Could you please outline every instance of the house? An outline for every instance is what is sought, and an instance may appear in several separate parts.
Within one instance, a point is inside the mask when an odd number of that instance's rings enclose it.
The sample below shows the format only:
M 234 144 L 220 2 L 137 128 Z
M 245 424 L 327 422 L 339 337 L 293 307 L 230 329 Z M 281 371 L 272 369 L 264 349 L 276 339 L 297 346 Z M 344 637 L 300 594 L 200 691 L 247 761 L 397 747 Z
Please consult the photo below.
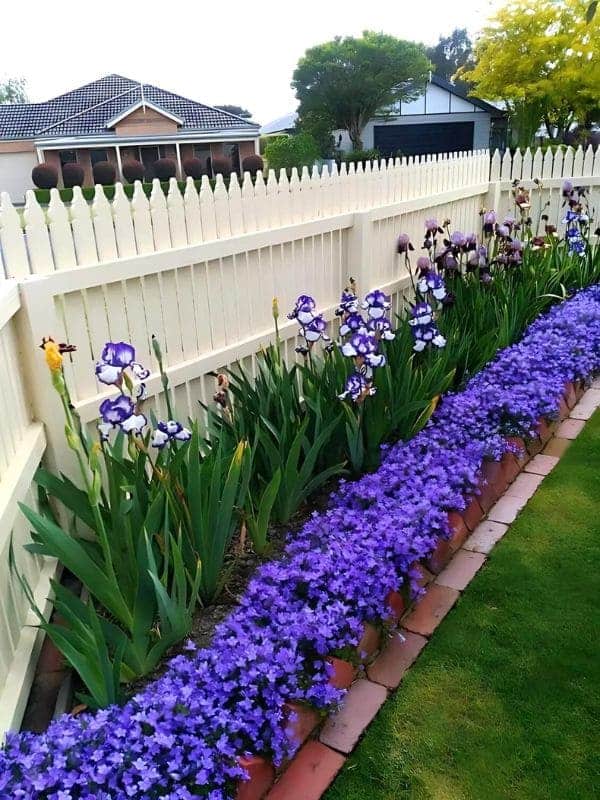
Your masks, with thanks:
M 260 128 L 260 136 L 266 136 L 291 135 L 294 131 L 298 116 L 297 112 L 292 112 L 276 119 L 268 123 Z
M 464 88 L 432 74 L 429 79 L 425 92 L 415 100 L 408 102 L 400 102 L 386 113 L 369 120 L 362 132 L 363 148 L 368 149 L 376 148 L 382 156 L 415 155 L 490 148 L 504 148 L 506 137 L 506 115 L 504 111 L 491 104 L 468 95 Z M 261 128 L 261 135 L 272 135 L 289 133 L 298 115 L 292 114 L 277 119 Z M 347 131 L 334 131 L 335 142 L 343 152 L 349 152 L 352 147 Z
M 153 177 L 152 165 L 159 157 L 170 157 L 177 162 L 178 176 L 182 178 L 182 161 L 195 155 L 204 162 L 218 155 L 230 156 L 234 163 L 258 151 L 259 124 L 159 88 L 117 75 L 109 75 L 46 102 L 11 105 L 0 105 L 0 191 L 8 191 L 16 202 L 21 200 L 25 190 L 32 187 L 31 170 L 36 164 L 44 161 L 56 165 L 60 175 L 64 164 L 76 161 L 84 168 L 87 184 L 93 184 L 92 167 L 99 161 L 113 162 L 120 179 L 123 162 L 129 159 L 139 160 L 145 165 L 147 178 Z

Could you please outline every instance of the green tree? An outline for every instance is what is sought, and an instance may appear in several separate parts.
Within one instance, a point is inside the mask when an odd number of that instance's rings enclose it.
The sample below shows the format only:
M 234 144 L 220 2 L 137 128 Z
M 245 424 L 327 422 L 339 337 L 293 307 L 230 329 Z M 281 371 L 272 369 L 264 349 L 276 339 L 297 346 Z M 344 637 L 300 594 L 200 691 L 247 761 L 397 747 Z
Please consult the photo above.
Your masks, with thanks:
M 332 41 L 310 48 L 301 59 L 293 75 L 292 86 L 300 103 L 298 111 L 301 120 L 309 114 L 328 115 L 335 129 L 347 130 L 354 149 L 362 149 L 362 131 L 369 120 L 399 101 L 414 99 L 421 94 L 425 86 L 430 65 L 422 46 L 381 33 L 365 31 L 361 38 L 337 37 Z
M 277 172 L 282 168 L 289 169 L 296 167 L 299 171 L 304 165 L 311 167 L 320 154 L 318 145 L 314 138 L 308 133 L 299 133 L 293 136 L 276 136 L 266 145 L 264 154 L 268 164 L 268 168 Z
M 226 104 L 214 106 L 218 109 L 235 115 L 244 118 L 248 119 L 252 118 L 252 113 L 246 109 L 237 105 L 233 105 Z
M 16 104 L 27 103 L 28 99 L 26 91 L 26 82 L 24 78 L 9 78 L 0 83 L 0 104 Z
M 312 111 L 307 113 L 296 121 L 296 130 L 300 133 L 307 133 L 316 141 L 319 151 L 319 155 L 323 158 L 329 158 L 333 157 L 335 145 L 333 134 L 335 127 L 335 122 L 329 113 L 321 113 Z
M 600 80 L 600 20 L 585 21 L 589 0 L 513 0 L 497 12 L 476 42 L 474 47 L 475 65 L 459 71 L 459 76 L 473 84 L 473 93 L 488 99 L 504 101 L 512 121 L 515 145 L 529 145 L 534 131 L 543 122 L 551 139 L 560 142 L 574 123 L 585 120 L 590 107 L 596 107 Z
M 432 63 L 435 73 L 446 80 L 451 80 L 459 69 L 469 66 L 472 62 L 472 43 L 466 28 L 455 28 L 448 37 L 440 36 L 437 44 L 426 49 L 427 55 Z

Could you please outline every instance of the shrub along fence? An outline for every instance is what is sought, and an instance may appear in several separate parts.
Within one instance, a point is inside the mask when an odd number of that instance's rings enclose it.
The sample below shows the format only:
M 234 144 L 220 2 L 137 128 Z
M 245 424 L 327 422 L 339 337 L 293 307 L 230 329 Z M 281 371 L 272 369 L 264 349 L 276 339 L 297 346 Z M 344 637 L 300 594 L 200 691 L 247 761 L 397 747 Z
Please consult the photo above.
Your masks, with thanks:
M 22 569 L 40 599 L 45 597 L 55 566 L 23 552 L 21 545 L 28 531 L 15 506 L 20 499 L 32 504 L 31 476 L 42 454 L 51 470 L 72 473 L 71 455 L 64 442 L 62 414 L 43 359 L 36 349 L 45 335 L 78 346 L 78 356 L 64 366 L 75 407 L 86 425 L 94 426 L 99 403 L 112 393 L 96 381 L 92 368 L 106 341 L 132 341 L 142 364 L 153 364 L 151 338 L 154 334 L 162 344 L 166 369 L 180 414 L 197 417 L 202 413 L 199 401 L 210 404 L 214 391 L 213 373 L 238 362 L 251 372 L 256 369 L 256 353 L 274 338 L 271 298 L 277 296 L 282 313 L 292 308 L 296 295 L 308 291 L 318 297 L 326 319 L 331 321 L 342 289 L 353 276 L 361 294 L 377 287 L 392 295 L 394 311 L 399 309 L 411 283 L 403 261 L 396 253 L 396 237 L 401 230 L 419 243 L 424 218 L 451 219 L 453 230 L 478 231 L 481 207 L 495 208 L 500 215 L 512 209 L 512 180 L 532 189 L 531 213 L 534 220 L 546 213 L 553 224 L 560 224 L 563 178 L 590 187 L 590 207 L 599 207 L 600 151 L 568 150 L 564 153 L 492 156 L 486 151 L 376 163 L 328 171 L 287 175 L 245 176 L 241 187 L 234 175 L 227 189 L 220 175 L 214 188 L 204 179 L 199 192 L 190 178 L 183 196 L 174 178 L 166 195 L 156 180 L 149 200 L 139 183 L 130 201 L 118 183 L 111 203 L 99 186 L 90 205 L 76 186 L 69 207 L 54 189 L 45 211 L 30 191 L 21 216 L 4 192 L 0 204 L 0 240 L 5 278 L 0 284 L 0 327 L 6 368 L 0 393 L 4 424 L 0 436 L 0 587 L 0 731 L 19 725 L 40 640 L 28 626 L 28 604 L 8 572 L 8 544 L 12 528 Z M 161 419 L 166 415 L 159 373 L 147 379 L 148 403 Z M 295 358 L 297 324 L 286 321 L 279 330 L 287 359 Z

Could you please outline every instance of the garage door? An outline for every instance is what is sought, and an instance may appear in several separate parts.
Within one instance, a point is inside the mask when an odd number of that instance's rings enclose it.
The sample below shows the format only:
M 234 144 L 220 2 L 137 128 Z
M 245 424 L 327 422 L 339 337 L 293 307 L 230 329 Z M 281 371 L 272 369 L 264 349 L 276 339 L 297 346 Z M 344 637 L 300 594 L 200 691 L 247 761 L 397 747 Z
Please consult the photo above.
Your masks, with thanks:
M 395 156 L 400 150 L 400 155 L 416 155 L 434 153 L 453 152 L 473 149 L 474 127 L 474 122 L 462 122 L 444 123 L 440 122 L 423 124 L 375 126 L 374 131 L 374 146 L 378 149 L 382 156 Z

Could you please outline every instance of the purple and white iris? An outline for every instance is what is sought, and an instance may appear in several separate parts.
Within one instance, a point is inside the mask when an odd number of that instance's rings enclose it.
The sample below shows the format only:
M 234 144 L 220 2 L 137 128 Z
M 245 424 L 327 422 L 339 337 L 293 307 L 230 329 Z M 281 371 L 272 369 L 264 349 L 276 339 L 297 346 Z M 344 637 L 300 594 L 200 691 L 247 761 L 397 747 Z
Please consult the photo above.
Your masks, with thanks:
M 117 386 L 121 391 L 118 397 L 104 400 L 99 407 L 101 420 L 98 424 L 98 430 L 102 441 L 108 441 L 111 431 L 116 428 L 130 435 L 140 435 L 147 424 L 147 418 L 140 411 L 139 406 L 146 396 L 146 387 L 144 382 L 151 372 L 135 360 L 135 349 L 131 344 L 124 342 L 107 342 L 102 351 L 101 357 L 95 367 L 95 374 L 102 383 Z M 128 369 L 137 381 L 132 387 L 133 399 L 122 391 L 124 371 Z
M 287 315 L 290 320 L 296 319 L 303 326 L 308 324 L 315 318 L 316 314 L 315 312 L 316 306 L 315 300 L 310 295 L 300 295 L 297 299 L 293 310 Z
M 320 339 L 328 342 L 330 339 L 326 332 L 326 323 L 322 315 L 323 314 L 318 314 L 300 328 L 300 332 L 309 344 L 313 344 Z
M 170 420 L 166 421 L 159 421 L 151 442 L 152 447 L 159 449 L 163 449 L 167 444 L 174 440 L 179 441 L 186 442 L 190 440 L 192 436 L 191 431 L 175 420 Z
M 362 333 L 366 333 L 367 329 L 364 318 L 359 313 L 351 312 L 353 313 L 348 313 L 341 325 L 339 330 L 340 336 L 347 336 L 358 332 Z
M 343 400 L 349 397 L 353 402 L 358 402 L 368 396 L 373 396 L 376 392 L 376 388 L 369 382 L 365 376 L 356 372 L 349 376 L 346 382 L 344 392 L 338 395 L 339 399 Z
M 446 295 L 446 290 L 444 281 L 440 275 L 431 269 L 427 269 L 422 271 L 417 281 L 417 289 L 423 296 L 430 292 L 436 300 L 443 300 Z
M 367 310 L 368 316 L 373 319 L 378 319 L 384 317 L 386 313 L 391 307 L 390 297 L 380 290 L 374 290 L 366 295 L 361 307 Z
M 434 321 L 434 316 L 432 307 L 427 302 L 420 302 L 413 306 L 411 312 L 411 317 L 408 322 L 411 327 L 414 340 L 414 344 L 413 349 L 417 352 L 423 352 L 429 343 L 439 348 L 445 347 L 446 340 L 440 333 Z
M 94 369 L 99 381 L 108 385 L 116 385 L 120 384 L 124 370 L 129 368 L 136 379 L 143 382 L 148 378 L 150 371 L 143 367 L 139 362 L 135 361 L 135 349 L 131 344 L 124 342 L 107 342 L 104 347 L 100 359 Z

